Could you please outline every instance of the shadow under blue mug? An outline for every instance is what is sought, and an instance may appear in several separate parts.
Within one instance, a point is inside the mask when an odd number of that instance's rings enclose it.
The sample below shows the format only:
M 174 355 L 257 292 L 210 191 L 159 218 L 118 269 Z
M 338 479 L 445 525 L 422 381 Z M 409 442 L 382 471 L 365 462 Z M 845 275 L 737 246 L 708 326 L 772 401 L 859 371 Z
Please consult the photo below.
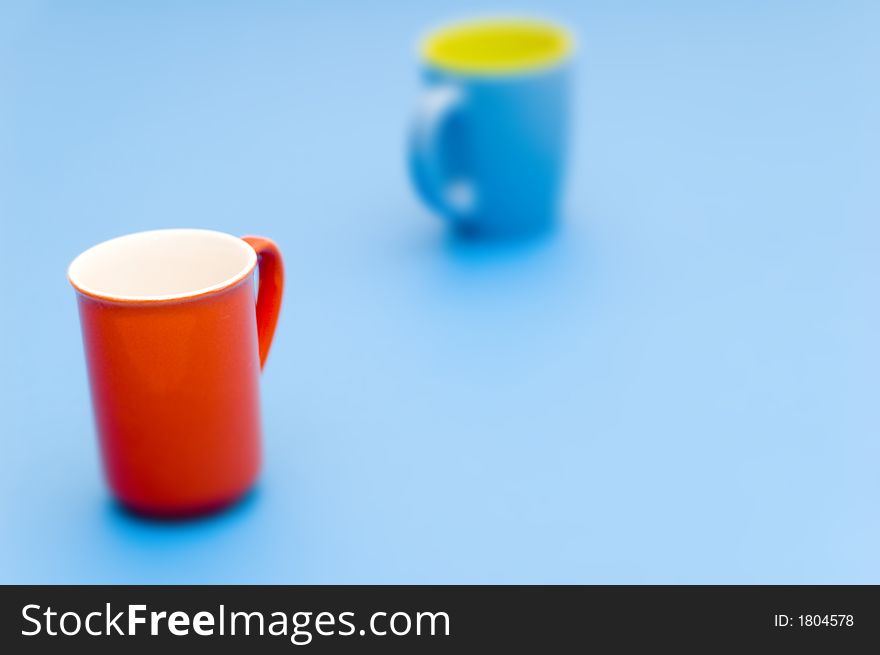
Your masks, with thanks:
M 563 28 L 551 23 L 525 19 L 479 20 L 443 28 L 429 34 L 421 45 L 425 82 L 410 136 L 410 168 L 414 184 L 427 205 L 460 231 L 495 236 L 513 236 L 545 231 L 555 223 L 559 212 L 568 141 L 570 101 L 570 61 L 573 48 L 572 36 Z

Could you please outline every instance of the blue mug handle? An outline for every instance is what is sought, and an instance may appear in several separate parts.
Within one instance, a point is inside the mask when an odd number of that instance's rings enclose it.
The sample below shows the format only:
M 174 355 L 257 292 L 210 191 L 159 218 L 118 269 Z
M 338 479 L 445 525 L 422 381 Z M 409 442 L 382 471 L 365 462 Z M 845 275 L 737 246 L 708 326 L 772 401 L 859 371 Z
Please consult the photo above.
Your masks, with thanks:
M 455 179 L 452 175 L 443 144 L 449 133 L 449 127 L 454 119 L 461 114 L 465 104 L 464 92 L 461 88 L 451 85 L 439 85 L 429 89 L 424 93 L 418 106 L 410 138 L 410 166 L 415 185 L 425 202 L 439 213 L 455 223 L 467 218 L 475 205 L 475 190 L 471 181 L 463 179 Z

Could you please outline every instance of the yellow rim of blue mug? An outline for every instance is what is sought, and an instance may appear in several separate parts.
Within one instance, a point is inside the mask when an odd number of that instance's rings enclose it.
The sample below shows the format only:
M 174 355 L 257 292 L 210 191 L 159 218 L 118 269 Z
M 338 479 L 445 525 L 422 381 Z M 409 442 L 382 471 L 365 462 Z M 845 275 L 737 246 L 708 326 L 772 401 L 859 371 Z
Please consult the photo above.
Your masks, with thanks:
M 430 64 L 441 69 L 464 74 L 501 75 L 536 71 L 552 67 L 566 59 L 573 49 L 573 39 L 570 33 L 558 25 L 541 20 L 508 18 L 475 20 L 444 27 L 431 32 L 421 43 L 421 55 Z

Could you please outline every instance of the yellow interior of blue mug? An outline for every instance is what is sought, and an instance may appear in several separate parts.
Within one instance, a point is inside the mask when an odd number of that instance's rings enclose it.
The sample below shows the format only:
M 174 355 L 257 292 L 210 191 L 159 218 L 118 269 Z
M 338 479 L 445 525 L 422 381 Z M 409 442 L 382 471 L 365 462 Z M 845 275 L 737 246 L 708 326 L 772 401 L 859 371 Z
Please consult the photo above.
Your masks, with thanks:
M 514 73 L 550 67 L 564 59 L 571 51 L 573 45 L 571 35 L 562 27 L 542 21 L 526 19 L 498 19 L 474 21 L 442 28 L 432 33 L 423 41 L 421 51 L 425 60 L 436 67 L 463 73 L 492 74 Z

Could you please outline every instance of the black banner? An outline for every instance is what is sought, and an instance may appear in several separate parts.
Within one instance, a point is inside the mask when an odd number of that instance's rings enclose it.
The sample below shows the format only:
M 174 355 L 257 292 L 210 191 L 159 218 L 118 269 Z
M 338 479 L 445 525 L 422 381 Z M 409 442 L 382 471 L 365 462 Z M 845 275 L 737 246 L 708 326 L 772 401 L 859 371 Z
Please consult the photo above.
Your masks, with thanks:
M 129 649 L 168 653 L 210 652 L 218 648 L 250 653 L 337 652 L 429 653 L 494 652 L 583 652 L 591 648 L 620 653 L 643 648 L 716 652 L 720 647 L 789 652 L 808 646 L 832 652 L 864 652 L 880 645 L 880 587 L 866 586 L 381 586 L 334 587 L 284 586 L 21 586 L 0 588 L 0 652 L 64 652 L 119 653 Z

